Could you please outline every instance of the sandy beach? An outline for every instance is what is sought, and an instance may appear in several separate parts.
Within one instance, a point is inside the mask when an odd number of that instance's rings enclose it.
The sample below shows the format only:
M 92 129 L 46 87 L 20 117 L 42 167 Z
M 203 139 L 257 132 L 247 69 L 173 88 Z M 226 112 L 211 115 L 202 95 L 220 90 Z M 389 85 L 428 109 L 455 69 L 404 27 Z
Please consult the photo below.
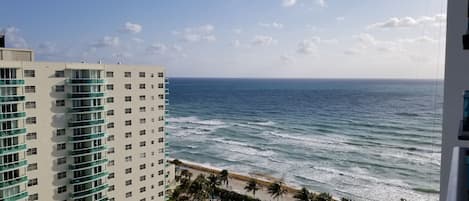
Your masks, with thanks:
M 277 201 L 268 192 L 268 186 L 272 183 L 278 180 L 278 179 L 264 175 L 246 175 L 234 172 L 229 172 L 229 185 L 227 186 L 223 185 L 219 187 L 229 190 L 234 191 L 238 193 L 253 196 L 251 192 L 247 193 L 244 189 L 248 180 L 255 179 L 261 188 L 258 192 L 257 190 L 255 197 L 263 201 Z M 217 174 L 222 170 L 214 167 L 209 167 L 199 164 L 187 161 L 179 160 L 183 163 L 179 167 L 182 169 L 187 169 L 193 173 L 193 178 L 197 177 L 197 175 L 202 174 L 207 176 L 210 174 Z M 287 193 L 282 197 L 278 199 L 280 201 L 294 201 L 293 195 L 298 189 L 292 187 L 287 184 L 285 186 Z

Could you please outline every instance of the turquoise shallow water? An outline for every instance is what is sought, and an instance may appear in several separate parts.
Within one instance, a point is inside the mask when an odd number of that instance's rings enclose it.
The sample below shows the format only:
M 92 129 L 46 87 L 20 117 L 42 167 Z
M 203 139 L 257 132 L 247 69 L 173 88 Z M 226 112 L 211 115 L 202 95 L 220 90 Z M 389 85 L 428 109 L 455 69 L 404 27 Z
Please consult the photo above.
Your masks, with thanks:
M 288 183 L 299 186 L 306 186 L 314 190 L 330 192 L 338 196 L 345 196 L 360 200 L 398 200 L 402 197 L 414 201 L 425 201 L 438 200 L 441 133 L 442 81 L 430 80 L 342 80 L 272 79 L 201 79 L 175 78 L 170 80 L 170 107 L 169 127 L 170 156 L 244 173 L 264 173 L 283 179 Z

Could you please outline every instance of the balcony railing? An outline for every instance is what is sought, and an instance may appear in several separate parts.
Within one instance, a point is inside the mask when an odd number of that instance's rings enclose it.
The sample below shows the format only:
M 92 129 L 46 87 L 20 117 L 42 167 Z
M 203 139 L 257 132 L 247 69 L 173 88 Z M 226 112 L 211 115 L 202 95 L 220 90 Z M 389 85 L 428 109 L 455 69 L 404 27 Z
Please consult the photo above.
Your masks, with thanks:
M 27 165 L 27 161 L 25 160 L 21 160 L 23 161 L 18 161 L 13 163 L 5 164 L 0 164 L 0 172 L 1 172 L 17 168 L 22 167 Z
M 0 181 L 0 188 L 4 188 L 15 185 L 25 182 L 29 181 L 28 180 L 27 176 L 22 176 L 24 177 L 20 177 L 12 180 L 4 181 Z
M 69 137 L 69 139 L 71 142 L 86 141 L 96 139 L 102 138 L 106 137 L 106 133 L 95 133 L 91 134 L 87 134 L 85 135 L 75 136 Z
M 74 199 L 77 199 L 85 196 L 89 196 L 101 191 L 102 191 L 108 188 L 108 184 L 105 184 L 88 190 L 75 193 L 71 193 L 71 197 Z
M 75 156 L 76 155 L 81 155 L 85 154 L 94 153 L 106 150 L 107 148 L 107 146 L 105 145 L 101 145 L 101 146 L 86 148 L 82 148 L 84 149 L 70 151 L 70 154 Z
M 24 128 L 17 128 L 15 129 L 0 131 L 0 137 L 7 137 L 16 135 L 25 134 L 26 134 L 26 129 Z
M 4 201 L 14 201 L 23 200 L 28 197 L 28 192 L 23 192 L 19 193 L 10 197 L 5 197 L 1 199 Z
M 0 148 L 0 155 L 4 155 L 7 154 L 21 151 L 26 150 L 26 144 L 20 144 L 18 145 L 11 146 L 7 147 L 4 147 Z
M 70 184 L 77 184 L 85 182 L 91 181 L 104 177 L 108 176 L 110 174 L 107 172 L 103 172 L 89 176 L 84 177 L 75 179 L 71 179 L 70 182 Z
M 70 169 L 74 170 L 86 168 L 90 168 L 96 166 L 106 164 L 108 161 L 108 159 L 102 159 L 94 161 L 93 161 L 82 163 L 69 165 Z
M 461 140 L 469 140 L 469 122 L 462 120 L 460 121 L 459 132 L 458 139 Z
M 67 80 L 68 85 L 69 84 L 73 84 L 71 85 L 76 84 L 104 84 L 105 82 L 105 80 L 103 79 L 93 79 L 89 78 L 91 79 L 71 79 Z
M 25 100 L 25 96 L 13 95 L 11 96 L 0 96 L 0 102 L 18 102 L 23 101 Z
M 26 113 L 24 112 L 16 112 L 12 113 L 1 113 L 0 116 L 0 121 L 3 120 L 8 119 L 21 118 L 26 117 Z
M 8 80 L 4 79 L 0 79 L 0 85 L 24 85 L 24 80 L 20 80 L 14 79 Z
M 69 122 L 68 125 L 70 127 L 82 127 L 94 125 L 104 124 L 105 122 L 105 120 L 103 119 L 99 119 L 95 120 L 82 121 L 76 122 Z
M 104 111 L 105 107 L 103 106 L 91 106 L 89 107 L 69 108 L 67 111 L 67 112 L 72 113 L 76 113 L 89 112 L 100 111 Z
M 105 93 L 101 92 L 88 92 L 90 93 L 85 92 L 81 92 L 79 93 L 71 93 L 67 94 L 67 97 L 72 99 L 89 98 L 100 98 L 105 96 Z

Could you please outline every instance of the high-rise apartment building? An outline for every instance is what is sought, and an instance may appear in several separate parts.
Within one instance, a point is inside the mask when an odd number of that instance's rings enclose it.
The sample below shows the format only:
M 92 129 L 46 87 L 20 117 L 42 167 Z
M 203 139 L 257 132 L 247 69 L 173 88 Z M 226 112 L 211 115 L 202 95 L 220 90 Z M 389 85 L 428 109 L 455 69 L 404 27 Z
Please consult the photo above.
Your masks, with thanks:
M 446 54 L 445 79 L 444 88 L 443 125 L 441 170 L 440 201 L 469 201 L 469 78 L 469 26 L 468 0 L 448 0 L 447 21 Z
M 114 65 L 100 64 L 35 62 L 33 51 L 12 49 L 0 47 L 0 200 L 11 201 L 15 200 L 68 201 L 99 201 L 104 200 L 163 201 L 165 197 L 165 190 L 167 186 L 165 152 L 166 145 L 165 133 L 166 96 L 167 92 L 164 68 L 154 66 Z

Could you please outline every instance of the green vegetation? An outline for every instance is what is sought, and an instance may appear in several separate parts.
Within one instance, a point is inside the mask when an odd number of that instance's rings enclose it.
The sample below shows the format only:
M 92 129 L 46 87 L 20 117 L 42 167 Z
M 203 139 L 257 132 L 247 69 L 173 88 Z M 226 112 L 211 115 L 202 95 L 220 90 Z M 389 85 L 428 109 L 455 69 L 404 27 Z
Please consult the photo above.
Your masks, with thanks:
M 254 179 L 250 179 L 247 184 L 244 188 L 246 191 L 247 192 L 252 192 L 254 197 L 255 197 L 255 193 L 260 189 L 260 186 L 258 185 L 256 180 Z

